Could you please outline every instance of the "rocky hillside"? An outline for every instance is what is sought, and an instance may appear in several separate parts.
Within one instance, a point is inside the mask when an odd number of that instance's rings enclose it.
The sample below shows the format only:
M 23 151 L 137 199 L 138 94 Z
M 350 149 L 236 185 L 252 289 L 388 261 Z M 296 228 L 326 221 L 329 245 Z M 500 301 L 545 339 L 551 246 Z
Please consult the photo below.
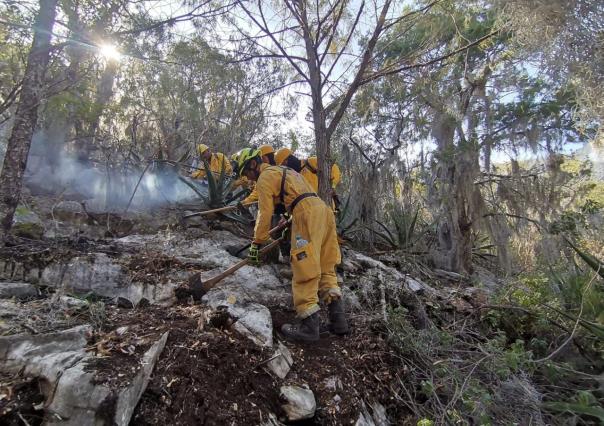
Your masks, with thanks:
M 407 424 L 417 422 L 418 395 L 411 378 L 416 367 L 393 346 L 386 319 L 394 314 L 417 332 L 434 328 L 437 321 L 468 321 L 487 301 L 487 287 L 495 283 L 485 270 L 482 282 L 467 283 L 462 277 L 400 261 L 399 257 L 384 255 L 381 260 L 343 247 L 344 260 L 339 272 L 353 329 L 352 335 L 342 338 L 324 334 L 317 345 L 296 345 L 284 342 L 278 331 L 283 323 L 293 318 L 288 266 L 277 263 L 255 268 L 246 266 L 227 278 L 197 302 L 187 287 L 187 279 L 195 272 L 210 278 L 240 259 L 230 255 L 246 244 L 246 229 L 218 218 L 184 226 L 171 211 L 157 211 L 154 215 L 121 217 L 89 213 L 78 203 L 38 199 L 24 215 L 29 218 L 20 233 L 38 229 L 42 239 L 18 237 L 1 252 L 0 423 L 70 425 L 125 424 L 260 424 L 275 425 L 304 419 L 305 424 L 349 424 L 364 425 Z

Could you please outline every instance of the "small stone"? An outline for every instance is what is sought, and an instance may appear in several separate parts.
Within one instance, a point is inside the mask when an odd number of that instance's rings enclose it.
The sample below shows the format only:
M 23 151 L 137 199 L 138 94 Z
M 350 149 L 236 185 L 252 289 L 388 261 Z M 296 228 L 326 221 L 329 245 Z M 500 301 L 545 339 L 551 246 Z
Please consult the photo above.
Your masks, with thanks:
M 38 291 L 36 287 L 28 283 L 8 282 L 2 282 L 0 285 L 0 298 L 5 299 L 9 299 L 14 297 L 18 299 L 25 299 L 34 297 L 38 296 Z
M 251 303 L 240 306 L 226 305 L 228 312 L 238 320 L 233 324 L 233 329 L 249 338 L 259 346 L 268 347 L 272 347 L 273 343 L 273 326 L 270 311 L 265 306 L 255 303 Z
M 349 259 L 343 259 L 342 262 L 341 267 L 345 272 L 349 272 L 353 273 L 359 271 L 361 267 L 359 264 Z
M 15 211 L 13 219 L 13 225 L 10 231 L 14 234 L 21 237 L 40 240 L 43 236 L 45 229 L 41 219 L 36 213 L 23 206 L 19 206 Z
M 274 354 L 275 358 L 270 361 L 267 365 L 270 370 L 278 377 L 281 379 L 285 378 L 290 370 L 293 364 L 293 358 L 291 353 L 286 346 L 279 342 L 278 346 Z
M 82 221 L 86 220 L 87 216 L 86 212 L 85 212 L 81 203 L 76 201 L 61 201 L 55 206 L 53 210 L 53 214 L 54 218 L 58 220 L 71 221 Z
M 87 307 L 89 303 L 84 300 L 69 296 L 61 296 L 59 299 L 60 303 L 64 306 L 69 309 L 81 309 Z
M 331 376 L 324 380 L 324 385 L 326 389 L 334 391 L 342 388 L 342 384 L 340 380 L 337 376 Z
M 312 418 L 314 416 L 316 408 L 316 403 L 314 395 L 312 391 L 298 386 L 282 386 L 280 389 L 280 395 L 288 403 L 281 405 L 286 414 L 289 421 L 295 421 Z

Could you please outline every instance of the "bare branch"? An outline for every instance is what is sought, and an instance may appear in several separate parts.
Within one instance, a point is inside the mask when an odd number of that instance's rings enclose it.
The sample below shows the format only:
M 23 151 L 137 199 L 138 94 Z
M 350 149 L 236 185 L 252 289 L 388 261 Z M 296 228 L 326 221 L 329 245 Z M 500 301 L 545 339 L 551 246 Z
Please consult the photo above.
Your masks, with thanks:
M 261 0 L 258 0 L 258 6 L 259 10 L 263 24 L 260 23 L 256 18 L 245 6 L 243 1 L 239 1 L 239 4 L 246 14 L 256 25 L 259 29 L 269 36 L 272 41 L 280 52 L 285 56 L 288 61 L 304 79 L 310 83 L 310 81 L 308 77 L 294 60 L 290 58 L 290 56 L 268 28 L 264 15 L 262 11 Z
M 365 2 L 363 1 L 359 9 L 353 25 L 344 44 L 335 59 L 327 73 L 324 82 L 328 80 L 336 65 L 339 61 L 343 53 L 347 47 L 358 24 L 359 20 L 364 8 Z M 319 64 L 322 64 L 329 50 L 329 45 L 331 42 L 331 38 L 328 44 L 327 43 L 326 49 L 319 61 Z M 335 34 L 335 27 L 333 33 L 331 34 Z
M 336 111 L 327 129 L 327 138 L 331 137 L 356 91 L 362 83 L 364 73 L 370 62 L 375 46 L 382 31 L 386 16 L 392 0 L 386 0 L 382 9 L 371 38 L 370 39 L 365 50 L 361 64 L 360 64 L 354 79 L 350 85 L 348 90 L 344 96 L 342 101 Z

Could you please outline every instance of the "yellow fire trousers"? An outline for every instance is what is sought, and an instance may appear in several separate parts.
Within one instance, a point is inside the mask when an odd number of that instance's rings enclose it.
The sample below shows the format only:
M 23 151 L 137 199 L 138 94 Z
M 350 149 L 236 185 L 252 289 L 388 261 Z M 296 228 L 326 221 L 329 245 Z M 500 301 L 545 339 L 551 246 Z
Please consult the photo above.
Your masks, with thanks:
M 292 284 L 293 302 L 298 318 L 305 318 L 319 310 L 319 299 L 326 303 L 341 297 L 341 291 L 337 282 L 335 267 L 341 260 L 334 215 L 331 209 L 318 197 L 309 197 L 300 201 L 292 213 L 291 252 L 291 260 L 293 276 Z M 307 245 L 297 249 L 297 237 L 308 241 Z

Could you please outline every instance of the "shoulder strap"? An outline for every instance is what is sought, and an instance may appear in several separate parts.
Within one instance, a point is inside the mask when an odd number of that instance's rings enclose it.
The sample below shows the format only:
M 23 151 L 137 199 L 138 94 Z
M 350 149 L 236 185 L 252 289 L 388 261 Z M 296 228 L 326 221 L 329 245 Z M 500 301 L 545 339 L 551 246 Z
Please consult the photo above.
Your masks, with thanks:
M 302 168 L 308 168 L 313 174 L 317 174 L 317 169 L 316 169 L 313 167 L 311 165 L 308 160 L 306 160 Z
M 282 204 L 285 204 L 284 201 L 286 193 L 285 188 L 286 179 L 287 169 L 286 167 L 282 167 L 282 175 L 280 191 L 279 197 Z

